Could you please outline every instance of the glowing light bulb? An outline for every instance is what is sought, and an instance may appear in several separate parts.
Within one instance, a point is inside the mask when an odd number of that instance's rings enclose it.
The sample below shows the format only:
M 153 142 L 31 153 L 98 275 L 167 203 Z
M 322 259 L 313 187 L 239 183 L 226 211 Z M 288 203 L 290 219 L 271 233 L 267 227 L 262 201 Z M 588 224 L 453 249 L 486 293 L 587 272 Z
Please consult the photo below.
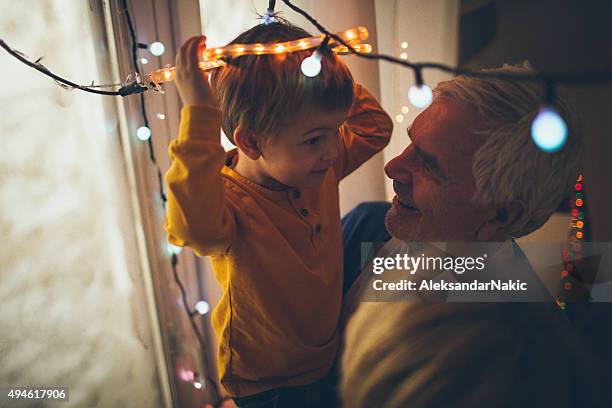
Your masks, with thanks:
M 148 140 L 151 136 L 151 131 L 148 127 L 144 126 L 142 126 L 138 128 L 136 133 L 139 140 L 145 141 Z
M 180 369 L 178 370 L 179 376 L 183 381 L 193 381 L 195 377 L 195 373 L 191 370 Z
M 144 65 L 144 64 L 148 64 L 148 60 L 145 58 L 141 58 L 140 62 Z
M 201 315 L 204 315 L 209 312 L 210 308 L 210 306 L 208 303 L 208 302 L 202 300 L 202 301 L 197 302 L 195 306 L 196 311 Z
M 408 106 L 403 106 L 401 107 L 401 111 L 403 114 L 407 114 L 409 111 L 410 110 Z
M 157 115 L 156 115 L 158 119 L 163 120 L 165 119 L 165 114 L 161 113 L 157 113 Z
M 401 114 L 399 114 L 395 116 L 396 121 L 399 123 L 403 122 L 404 116 Z
M 408 47 L 408 43 L 404 41 L 404 42 L 401 43 L 401 47 L 402 49 L 406 49 Z
M 165 51 L 165 46 L 160 42 L 155 42 L 151 44 L 150 43 L 149 50 L 154 56 L 162 56 Z
M 202 383 L 198 381 L 194 381 L 194 383 L 193 384 L 196 389 L 202 389 Z
M 432 101 L 432 96 L 433 96 L 431 88 L 427 85 L 423 84 L 424 85 L 415 85 L 411 86 L 408 93 L 408 97 L 413 106 L 420 108 L 424 108 L 428 106 Z
M 400 56 L 401 59 L 406 59 L 408 58 L 407 53 L 401 53 Z
M 301 68 L 303 74 L 309 77 L 315 77 L 320 73 L 321 69 L 321 55 L 315 51 L 312 55 L 306 58 L 302 61 Z
M 176 246 L 168 242 L 167 245 L 168 252 L 171 254 L 177 255 L 182 251 L 182 247 Z
M 172 75 L 170 70 L 169 69 L 165 69 L 163 74 L 165 79 L 169 81 L 171 79 Z
M 562 148 L 566 141 L 567 137 L 567 127 L 564 120 L 561 117 L 556 111 L 556 110 L 550 107 L 543 107 L 535 118 L 532 123 L 531 130 L 532 138 L 536 145 L 542 150 L 549 153 L 555 152 Z

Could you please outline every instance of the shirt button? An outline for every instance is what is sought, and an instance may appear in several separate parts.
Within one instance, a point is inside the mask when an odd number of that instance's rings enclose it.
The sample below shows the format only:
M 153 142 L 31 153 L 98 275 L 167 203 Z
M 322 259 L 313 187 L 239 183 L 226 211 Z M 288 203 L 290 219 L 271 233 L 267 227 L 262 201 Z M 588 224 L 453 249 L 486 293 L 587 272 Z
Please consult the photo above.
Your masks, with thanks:
M 294 199 L 299 199 L 301 195 L 300 191 L 299 190 L 295 190 L 294 189 L 293 194 Z
M 305 217 L 307 217 L 309 215 L 309 211 L 306 209 L 304 208 L 300 210 L 300 214 Z
M 315 232 L 318 233 L 320 233 L 321 229 L 322 228 L 320 224 L 316 224 L 315 228 Z

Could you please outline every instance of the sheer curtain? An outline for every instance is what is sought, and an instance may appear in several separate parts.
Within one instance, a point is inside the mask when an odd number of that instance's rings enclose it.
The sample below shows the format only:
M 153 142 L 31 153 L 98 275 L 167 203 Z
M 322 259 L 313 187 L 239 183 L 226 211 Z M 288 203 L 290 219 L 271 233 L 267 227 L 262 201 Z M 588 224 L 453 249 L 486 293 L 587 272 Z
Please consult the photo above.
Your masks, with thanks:
M 70 401 L 65 405 L 78 407 L 139 406 L 162 406 L 143 279 L 134 242 L 134 230 L 122 160 L 117 117 L 112 98 L 75 91 L 65 91 L 49 79 L 1 51 L 0 56 L 3 78 L 0 100 L 0 147 L 0 227 L 3 243 L 0 248 L 0 383 L 4 386 L 68 387 Z M 78 83 L 110 80 L 108 50 L 105 38 L 102 2 L 36 0 L 19 2 L 1 0 L 0 31 L 5 42 L 36 59 L 44 55 L 43 62 L 49 69 Z

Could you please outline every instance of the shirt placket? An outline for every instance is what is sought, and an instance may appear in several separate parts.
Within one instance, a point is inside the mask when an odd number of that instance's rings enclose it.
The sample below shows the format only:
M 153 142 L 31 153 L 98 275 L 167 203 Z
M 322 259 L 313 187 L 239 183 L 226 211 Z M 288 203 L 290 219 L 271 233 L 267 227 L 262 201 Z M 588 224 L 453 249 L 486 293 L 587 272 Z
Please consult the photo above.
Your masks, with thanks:
M 300 189 L 293 189 L 288 192 L 290 203 L 298 215 L 303 220 L 310 226 L 311 234 L 311 241 L 315 247 L 321 242 L 322 230 L 321 219 L 320 215 L 315 212 L 310 204 L 305 200 L 304 195 Z

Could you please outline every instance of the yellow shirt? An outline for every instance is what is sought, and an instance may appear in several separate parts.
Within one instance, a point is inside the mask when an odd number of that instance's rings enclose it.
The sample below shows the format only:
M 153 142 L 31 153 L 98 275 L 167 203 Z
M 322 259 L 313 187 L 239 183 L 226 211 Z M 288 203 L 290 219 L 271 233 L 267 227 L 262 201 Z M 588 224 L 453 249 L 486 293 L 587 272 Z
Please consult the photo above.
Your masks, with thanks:
M 338 323 L 341 309 L 343 273 L 342 244 L 338 191 L 339 181 L 384 147 L 390 139 L 393 125 L 389 117 L 367 91 L 356 84 L 354 103 L 340 131 L 343 147 L 336 162 L 326 175 L 320 188 L 312 189 L 273 191 L 251 182 L 231 169 L 237 158 L 235 150 L 226 155 L 219 142 L 221 113 L 218 109 L 202 106 L 188 106 L 182 109 L 179 137 L 170 143 L 169 152 L 173 164 L 166 175 L 168 204 L 165 225 L 169 241 L 178 246 L 189 246 L 199 256 L 211 256 L 215 275 L 224 292 L 212 315 L 212 326 L 219 342 L 218 361 L 220 382 L 231 396 L 246 396 L 279 387 L 304 385 L 322 378 L 332 366 L 338 347 Z

